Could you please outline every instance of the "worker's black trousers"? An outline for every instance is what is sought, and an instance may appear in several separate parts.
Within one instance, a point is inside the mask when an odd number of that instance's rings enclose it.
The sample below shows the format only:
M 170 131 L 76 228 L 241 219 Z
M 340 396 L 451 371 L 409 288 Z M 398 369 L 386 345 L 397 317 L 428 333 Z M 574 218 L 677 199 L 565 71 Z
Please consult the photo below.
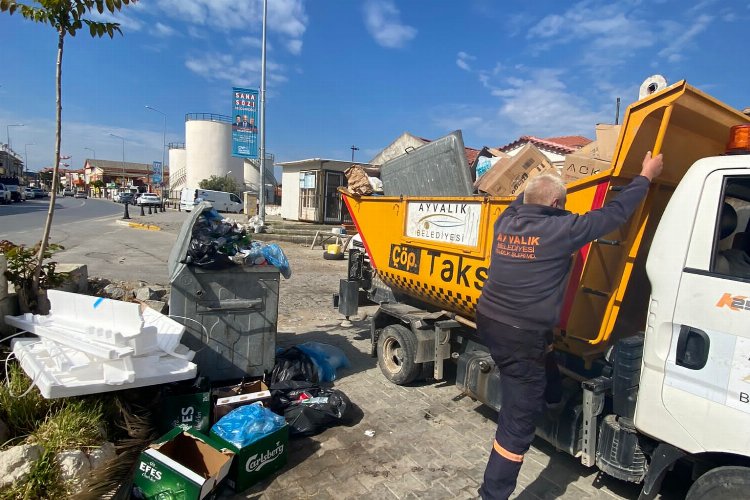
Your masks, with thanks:
M 489 349 L 492 357 L 501 374 L 501 406 L 495 438 L 480 493 L 484 500 L 506 499 L 514 491 L 524 455 L 528 450 L 535 435 L 536 422 L 545 408 L 545 393 L 547 389 L 547 399 L 553 402 L 560 399 L 560 376 L 553 357 L 548 355 L 548 347 L 551 343 L 551 332 L 547 330 L 526 330 L 508 326 L 477 313 L 477 327 L 479 336 Z M 550 382 L 548 391 L 548 377 Z

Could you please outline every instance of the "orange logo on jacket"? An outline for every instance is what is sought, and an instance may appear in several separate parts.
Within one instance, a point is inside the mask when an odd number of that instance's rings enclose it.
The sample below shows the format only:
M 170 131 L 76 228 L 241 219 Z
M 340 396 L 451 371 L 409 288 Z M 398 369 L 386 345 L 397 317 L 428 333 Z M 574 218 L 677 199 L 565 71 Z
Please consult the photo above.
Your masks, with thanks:
M 750 302 L 747 296 L 733 296 L 729 293 L 724 293 L 715 306 L 719 308 L 726 307 L 734 311 L 746 310 L 750 310 Z
M 497 254 L 517 259 L 533 260 L 536 259 L 535 252 L 540 240 L 540 236 L 527 236 L 511 235 L 499 233 L 497 237 L 495 251 Z

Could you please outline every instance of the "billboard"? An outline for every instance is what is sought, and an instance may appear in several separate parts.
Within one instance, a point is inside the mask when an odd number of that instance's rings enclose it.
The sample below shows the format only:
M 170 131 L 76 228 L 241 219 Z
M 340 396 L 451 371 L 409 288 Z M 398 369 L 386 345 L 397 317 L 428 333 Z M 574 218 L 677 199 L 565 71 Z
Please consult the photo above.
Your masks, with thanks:
M 259 93 L 257 89 L 249 89 L 233 87 L 232 102 L 232 155 L 237 157 L 258 159 L 258 115 Z
M 161 184 L 163 176 L 162 166 L 162 162 L 158 161 L 153 161 L 152 165 L 151 176 L 151 181 L 156 184 Z

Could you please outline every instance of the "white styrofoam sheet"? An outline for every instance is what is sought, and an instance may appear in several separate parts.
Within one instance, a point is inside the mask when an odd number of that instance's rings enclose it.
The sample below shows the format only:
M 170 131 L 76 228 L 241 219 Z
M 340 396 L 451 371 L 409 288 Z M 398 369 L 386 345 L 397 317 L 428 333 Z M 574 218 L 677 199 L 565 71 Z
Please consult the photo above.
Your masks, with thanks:
M 58 344 L 49 340 L 25 339 L 12 340 L 12 350 L 24 370 L 46 399 L 85 395 L 155 385 L 194 378 L 197 373 L 197 366 L 186 359 L 178 358 L 165 353 L 136 357 L 130 356 L 115 360 L 103 360 L 86 354 L 76 349 Z

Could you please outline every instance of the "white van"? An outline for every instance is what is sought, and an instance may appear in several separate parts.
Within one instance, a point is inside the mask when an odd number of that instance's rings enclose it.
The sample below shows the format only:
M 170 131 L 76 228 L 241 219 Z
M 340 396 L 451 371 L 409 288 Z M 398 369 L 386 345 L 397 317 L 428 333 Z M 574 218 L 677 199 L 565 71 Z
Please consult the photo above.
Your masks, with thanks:
M 210 190 L 184 188 L 181 193 L 180 205 L 182 210 L 191 211 L 193 207 L 202 201 L 210 202 L 217 211 L 222 212 L 241 213 L 243 209 L 243 205 L 240 198 L 236 194 L 226 192 Z

